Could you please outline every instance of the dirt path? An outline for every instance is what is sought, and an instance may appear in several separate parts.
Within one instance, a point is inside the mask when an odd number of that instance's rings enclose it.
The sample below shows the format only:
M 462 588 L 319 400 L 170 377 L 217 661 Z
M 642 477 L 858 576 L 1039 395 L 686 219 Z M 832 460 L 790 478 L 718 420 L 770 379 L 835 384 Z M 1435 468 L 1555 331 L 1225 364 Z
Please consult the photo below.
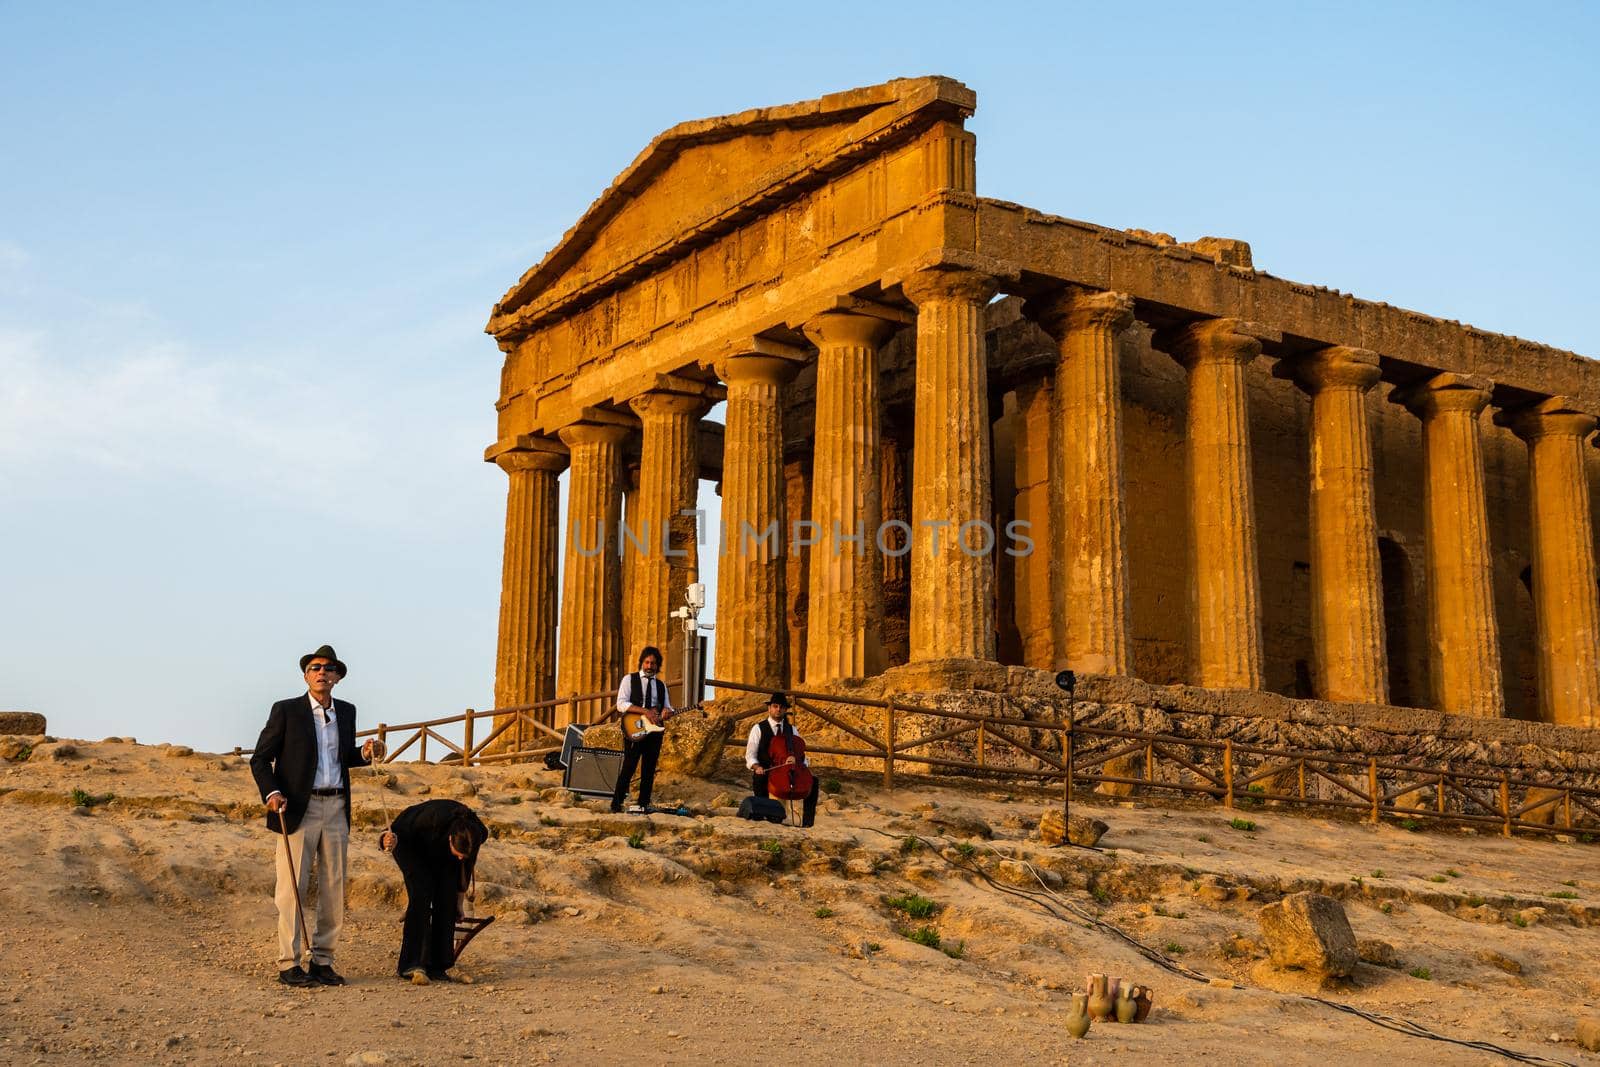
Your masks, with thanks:
M 474 983 L 417 988 L 391 978 L 402 894 L 397 871 L 362 829 L 380 822 L 371 782 L 359 782 L 349 915 L 337 964 L 352 982 L 346 989 L 286 990 L 273 983 L 270 838 L 258 825 L 247 773 L 232 760 L 107 744 L 79 746 L 76 756 L 0 766 L 0 847 L 15 860 L 0 894 L 6 950 L 0 956 L 0 1063 L 457 1063 L 738 1063 L 789 1047 L 808 1063 L 1122 1062 L 1255 1058 L 1278 1063 L 1503 1062 L 1488 1054 L 1402 1037 L 1254 983 L 1262 979 L 1254 911 L 1279 891 L 1310 886 L 1343 895 L 1358 936 L 1391 942 L 1403 969 L 1365 968 L 1337 1000 L 1416 1018 L 1437 1029 L 1578 1063 L 1584 1054 L 1570 1041 L 1574 1013 L 1599 1001 L 1600 852 L 1580 844 L 1423 834 L 1258 811 L 1256 832 L 1233 831 L 1217 811 L 1100 806 L 1114 852 L 1051 851 L 1026 841 L 1040 802 L 981 791 L 909 786 L 889 795 L 851 778 L 813 835 L 726 817 L 621 819 L 567 800 L 542 772 L 400 768 L 391 798 L 468 792 L 495 832 L 480 866 L 481 906 L 499 917 L 463 962 Z M 977 860 L 1001 880 L 1018 880 L 1019 858 L 1035 862 L 1067 900 L 1239 989 L 1202 985 L 1173 977 L 1100 931 L 1058 920 L 951 867 Z M 1143 1027 L 1098 1026 L 1078 1044 L 1059 1025 L 1070 989 L 1098 969 L 1153 985 L 1157 1010 Z M 727 783 L 680 782 L 666 790 L 710 811 Z M 928 920 L 910 920 L 884 901 L 911 892 L 935 902 Z M 76 815 L 65 799 L 72 788 L 118 798 Z M 906 939 L 925 924 L 960 958 Z M 912 833 L 936 842 L 945 854 L 904 845 Z

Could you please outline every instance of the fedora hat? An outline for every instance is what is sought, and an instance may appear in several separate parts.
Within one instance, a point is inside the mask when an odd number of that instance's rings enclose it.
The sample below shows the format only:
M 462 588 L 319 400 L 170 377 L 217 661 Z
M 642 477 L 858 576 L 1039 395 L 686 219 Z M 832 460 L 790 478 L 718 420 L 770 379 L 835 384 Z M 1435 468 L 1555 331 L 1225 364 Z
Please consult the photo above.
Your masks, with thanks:
M 300 668 L 303 674 L 311 660 L 318 658 L 331 660 L 334 668 L 342 679 L 348 674 L 345 664 L 339 660 L 332 646 L 325 644 L 314 651 L 300 657 Z
M 773 692 L 768 702 L 768 705 L 777 705 L 784 708 L 790 708 L 790 702 L 786 694 L 782 692 Z

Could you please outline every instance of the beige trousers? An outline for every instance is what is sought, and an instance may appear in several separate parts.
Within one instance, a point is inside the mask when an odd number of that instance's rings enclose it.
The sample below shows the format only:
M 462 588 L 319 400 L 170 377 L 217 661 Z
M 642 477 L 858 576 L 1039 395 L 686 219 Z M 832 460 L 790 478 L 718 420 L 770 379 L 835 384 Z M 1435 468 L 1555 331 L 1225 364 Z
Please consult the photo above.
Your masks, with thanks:
M 312 796 L 298 829 L 287 837 L 301 896 L 307 910 L 305 917 L 310 936 L 312 963 L 331 966 L 344 915 L 346 871 L 349 829 L 342 796 Z M 275 900 L 278 912 L 278 970 L 300 965 L 302 947 L 295 895 L 281 832 L 275 839 L 276 869 Z M 317 895 L 313 914 L 309 893 L 313 865 L 316 870 Z

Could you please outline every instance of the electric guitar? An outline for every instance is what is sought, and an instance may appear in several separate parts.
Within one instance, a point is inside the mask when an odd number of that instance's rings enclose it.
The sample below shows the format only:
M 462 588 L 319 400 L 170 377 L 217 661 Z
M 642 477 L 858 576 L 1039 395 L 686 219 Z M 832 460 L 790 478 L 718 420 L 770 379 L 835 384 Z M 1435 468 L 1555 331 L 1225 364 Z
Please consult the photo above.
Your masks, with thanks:
M 688 710 L 695 710 L 701 707 L 697 704 L 690 708 L 679 709 L 663 714 L 663 709 L 649 709 L 621 713 L 619 722 L 621 730 L 625 737 L 632 741 L 640 741 L 652 734 L 665 732 L 664 722 Z

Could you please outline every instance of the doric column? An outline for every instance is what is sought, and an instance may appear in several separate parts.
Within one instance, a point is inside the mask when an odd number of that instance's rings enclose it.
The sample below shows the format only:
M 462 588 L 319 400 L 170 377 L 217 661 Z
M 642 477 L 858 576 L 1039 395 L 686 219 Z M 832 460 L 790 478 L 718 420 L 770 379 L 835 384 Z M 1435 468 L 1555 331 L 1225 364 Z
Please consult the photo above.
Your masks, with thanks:
M 1050 547 L 1059 560 L 1058 575 L 1064 600 L 1064 645 L 1056 652 L 1057 665 L 1088 673 L 1125 675 L 1132 673 L 1121 403 L 1119 383 L 1118 337 L 1133 321 L 1133 301 L 1123 293 L 1070 290 L 1027 305 L 1028 314 L 1057 341 L 1059 356 L 1053 388 L 1055 433 L 1051 459 L 1054 480 L 1060 484 L 1060 526 Z
M 549 699 L 555 695 L 556 613 L 558 582 L 558 476 L 568 465 L 567 449 L 556 440 L 540 437 L 521 437 L 504 448 L 492 447 L 486 455 L 509 475 L 495 681 L 495 708 L 515 707 Z M 510 747 L 510 740 L 496 744 L 497 751 Z
M 774 688 L 788 684 L 788 638 L 785 595 L 786 535 L 782 410 L 783 390 L 799 368 L 798 352 L 777 353 L 769 343 L 759 342 L 716 363 L 716 373 L 727 385 L 727 399 L 722 482 L 722 555 L 718 562 L 716 678 Z
M 891 324 L 876 317 L 833 310 L 807 321 L 803 331 L 817 348 L 816 405 L 810 519 L 815 525 L 818 540 L 808 551 L 809 586 L 807 616 L 805 679 L 808 684 L 850 677 L 865 677 L 883 670 L 881 566 L 876 537 L 881 520 L 881 443 L 878 347 L 891 333 Z
M 935 268 L 910 275 L 901 285 L 905 296 L 917 306 L 912 510 L 915 532 L 911 562 L 910 649 L 911 661 L 957 658 L 994 660 L 994 558 L 1003 532 L 991 529 L 990 430 L 983 310 L 998 288 L 993 276 L 972 270 Z
M 806 648 L 809 590 L 809 552 L 795 550 L 792 546 L 810 518 L 811 451 L 807 450 L 785 460 L 784 467 L 785 512 L 787 521 L 785 549 L 785 588 L 789 675 L 790 685 L 800 687 L 805 680 Z
M 908 617 L 910 590 L 910 505 L 907 467 L 911 443 L 908 429 L 886 417 L 881 444 L 882 466 L 881 490 L 883 530 L 882 583 L 883 620 L 882 637 L 886 667 L 905 663 L 909 655 Z
M 687 586 L 697 580 L 698 554 L 696 519 L 699 462 L 698 449 L 699 422 L 721 391 L 708 392 L 703 383 L 684 382 L 683 389 L 649 391 L 628 402 L 641 421 L 641 444 L 636 533 L 643 546 L 630 540 L 622 545 L 623 552 L 634 556 L 630 598 L 624 609 L 625 662 L 633 663 L 644 645 L 654 645 L 664 650 L 663 670 L 669 678 L 682 674 L 683 632 L 668 614 L 684 604 Z
M 1053 513 L 1059 510 L 1058 484 L 1051 476 L 1051 458 L 1058 454 L 1059 435 L 1054 426 L 1054 378 L 1046 375 L 1019 384 L 1016 389 L 1021 426 L 1015 452 L 1015 517 L 1032 543 L 1031 551 L 1016 558 L 1015 618 L 1022 645 L 1024 666 L 1050 671 L 1056 668 L 1058 637 L 1065 632 L 1060 606 L 1059 553 L 1054 531 L 1059 525 Z
M 1589 492 L 1582 450 L 1597 418 L 1576 407 L 1567 397 L 1552 397 L 1530 407 L 1496 415 L 1496 421 L 1506 425 L 1527 443 L 1529 454 L 1533 598 L 1538 644 L 1538 681 L 1541 718 L 1547 722 L 1580 726 L 1600 726 L 1600 605 L 1597 601 L 1597 577 Z
M 617 538 L 621 502 L 620 481 L 621 447 L 630 430 L 626 425 L 581 423 L 560 430 L 559 437 L 569 450 L 571 458 L 557 677 L 558 695 L 586 694 L 616 687 L 623 661 L 621 625 L 621 574 Z M 555 724 L 559 728 L 570 720 L 569 708 L 558 706 Z
M 634 601 L 635 571 L 638 553 L 632 550 L 633 544 L 629 539 L 630 533 L 636 536 L 640 528 L 639 511 L 639 489 L 640 464 L 637 456 L 625 455 L 622 461 L 621 484 L 622 497 L 621 514 L 623 532 L 619 532 L 621 567 L 624 661 L 628 659 L 631 639 L 629 617 L 629 610 Z
M 1365 396 L 1380 377 L 1377 355 L 1363 350 L 1334 345 L 1280 365 L 1311 398 L 1309 465 L 1310 499 L 1310 555 L 1317 697 L 1325 700 L 1380 704 L 1388 703 L 1381 566 L 1378 555 L 1372 455 Z
M 1424 475 L 1424 528 L 1428 585 L 1430 674 L 1438 710 L 1484 717 L 1501 717 L 1505 714 L 1486 502 L 1485 481 L 1479 417 L 1490 399 L 1491 381 L 1482 377 L 1443 373 L 1391 396 L 1422 420 Z
M 1189 533 L 1189 640 L 1194 684 L 1211 688 L 1260 689 L 1263 671 L 1257 541 L 1245 368 L 1260 352 L 1262 340 L 1276 335 L 1252 323 L 1223 317 L 1158 332 L 1154 344 L 1187 367 L 1186 490 Z

